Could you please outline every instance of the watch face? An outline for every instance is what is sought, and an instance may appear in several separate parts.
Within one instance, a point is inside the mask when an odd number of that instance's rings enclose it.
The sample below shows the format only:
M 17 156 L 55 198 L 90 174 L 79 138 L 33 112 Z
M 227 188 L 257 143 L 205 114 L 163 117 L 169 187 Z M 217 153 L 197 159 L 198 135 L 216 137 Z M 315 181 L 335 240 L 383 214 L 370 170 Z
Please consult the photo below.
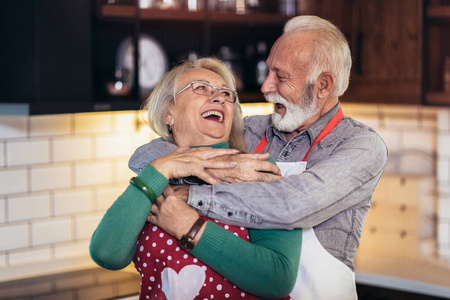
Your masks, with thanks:
M 193 249 L 195 245 L 191 238 L 190 238 L 185 235 L 184 236 L 183 235 L 179 241 L 180 246 L 184 249 L 184 250 L 189 251 Z
M 167 57 L 162 47 L 155 39 L 148 35 L 142 34 L 139 37 L 139 81 L 140 91 L 141 95 L 148 96 L 148 95 L 161 79 L 167 71 L 168 65 Z M 132 38 L 130 37 L 124 39 L 118 48 L 116 62 L 118 67 L 128 70 L 129 76 L 125 83 L 126 83 L 133 87 L 134 81 L 134 47 Z

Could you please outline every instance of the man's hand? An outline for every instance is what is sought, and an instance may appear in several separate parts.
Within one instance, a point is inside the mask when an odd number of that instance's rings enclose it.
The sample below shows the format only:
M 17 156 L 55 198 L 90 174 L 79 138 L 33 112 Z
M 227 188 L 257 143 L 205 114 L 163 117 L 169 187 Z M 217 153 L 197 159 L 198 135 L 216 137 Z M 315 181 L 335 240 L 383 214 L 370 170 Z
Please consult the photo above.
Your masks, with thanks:
M 147 219 L 147 221 L 159 227 L 167 233 L 175 238 L 180 239 L 182 235 L 186 234 L 199 217 L 199 215 L 196 211 L 175 195 L 175 191 L 169 186 L 167 186 L 162 195 L 157 198 L 157 203 L 151 207 L 151 212 Z M 199 239 L 201 235 L 197 238 Z
M 171 187 L 173 190 L 173 196 L 174 196 L 180 200 L 181 200 L 187 203 L 189 196 L 189 185 L 176 185 Z
M 265 154 L 241 154 L 229 155 L 212 158 L 212 160 L 235 162 L 238 164 L 233 168 L 227 169 L 222 169 L 206 168 L 205 171 L 211 174 L 212 177 L 220 179 L 222 181 L 233 183 L 234 182 L 259 182 L 272 181 L 283 178 L 281 175 L 280 169 L 274 164 L 266 160 L 271 156 L 266 152 Z

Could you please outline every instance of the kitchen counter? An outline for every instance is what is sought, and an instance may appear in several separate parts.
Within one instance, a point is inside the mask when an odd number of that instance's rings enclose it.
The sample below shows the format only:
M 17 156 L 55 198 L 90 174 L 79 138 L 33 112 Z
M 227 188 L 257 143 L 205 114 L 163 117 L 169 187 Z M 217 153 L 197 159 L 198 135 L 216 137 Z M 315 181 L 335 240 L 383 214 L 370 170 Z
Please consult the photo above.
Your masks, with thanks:
M 421 294 L 450 299 L 450 263 L 430 257 L 413 259 L 364 254 L 355 258 L 356 272 L 356 280 L 357 284 L 361 284 L 378 287 Z
M 121 271 L 110 271 L 98 267 L 89 269 L 55 274 L 5 282 L 0 283 L 0 299 L 17 300 L 21 299 L 46 300 L 57 300 L 61 299 L 68 300 L 79 300 L 116 299 L 126 299 L 125 296 L 138 294 L 140 286 L 140 276 L 135 269 L 129 267 Z

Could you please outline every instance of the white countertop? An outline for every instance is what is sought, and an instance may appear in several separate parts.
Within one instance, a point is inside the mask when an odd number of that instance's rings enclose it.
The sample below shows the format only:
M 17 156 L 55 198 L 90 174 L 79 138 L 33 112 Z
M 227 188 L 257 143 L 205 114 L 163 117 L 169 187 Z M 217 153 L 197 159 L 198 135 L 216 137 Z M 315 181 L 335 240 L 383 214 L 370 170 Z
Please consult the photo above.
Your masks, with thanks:
M 450 263 L 447 261 L 439 261 L 438 259 L 426 258 L 409 259 L 403 258 L 391 258 L 380 255 L 364 255 L 355 259 L 356 272 L 356 282 L 360 284 L 385 288 L 433 296 L 446 298 L 450 299 Z

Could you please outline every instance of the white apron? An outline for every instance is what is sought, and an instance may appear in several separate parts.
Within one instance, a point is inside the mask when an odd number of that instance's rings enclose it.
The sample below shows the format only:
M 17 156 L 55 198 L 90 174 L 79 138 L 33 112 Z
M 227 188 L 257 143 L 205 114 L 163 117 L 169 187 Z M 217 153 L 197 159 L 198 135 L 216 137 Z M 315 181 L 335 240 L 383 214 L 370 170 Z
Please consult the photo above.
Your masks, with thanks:
M 322 247 L 315 235 L 313 228 L 303 228 L 302 245 L 298 274 L 295 286 L 290 296 L 293 300 L 352 300 L 357 299 L 355 276 L 353 272 L 342 262 L 337 259 Z M 295 174 L 299 174 L 306 170 L 306 160 L 299 162 L 277 162 L 283 177 Z

